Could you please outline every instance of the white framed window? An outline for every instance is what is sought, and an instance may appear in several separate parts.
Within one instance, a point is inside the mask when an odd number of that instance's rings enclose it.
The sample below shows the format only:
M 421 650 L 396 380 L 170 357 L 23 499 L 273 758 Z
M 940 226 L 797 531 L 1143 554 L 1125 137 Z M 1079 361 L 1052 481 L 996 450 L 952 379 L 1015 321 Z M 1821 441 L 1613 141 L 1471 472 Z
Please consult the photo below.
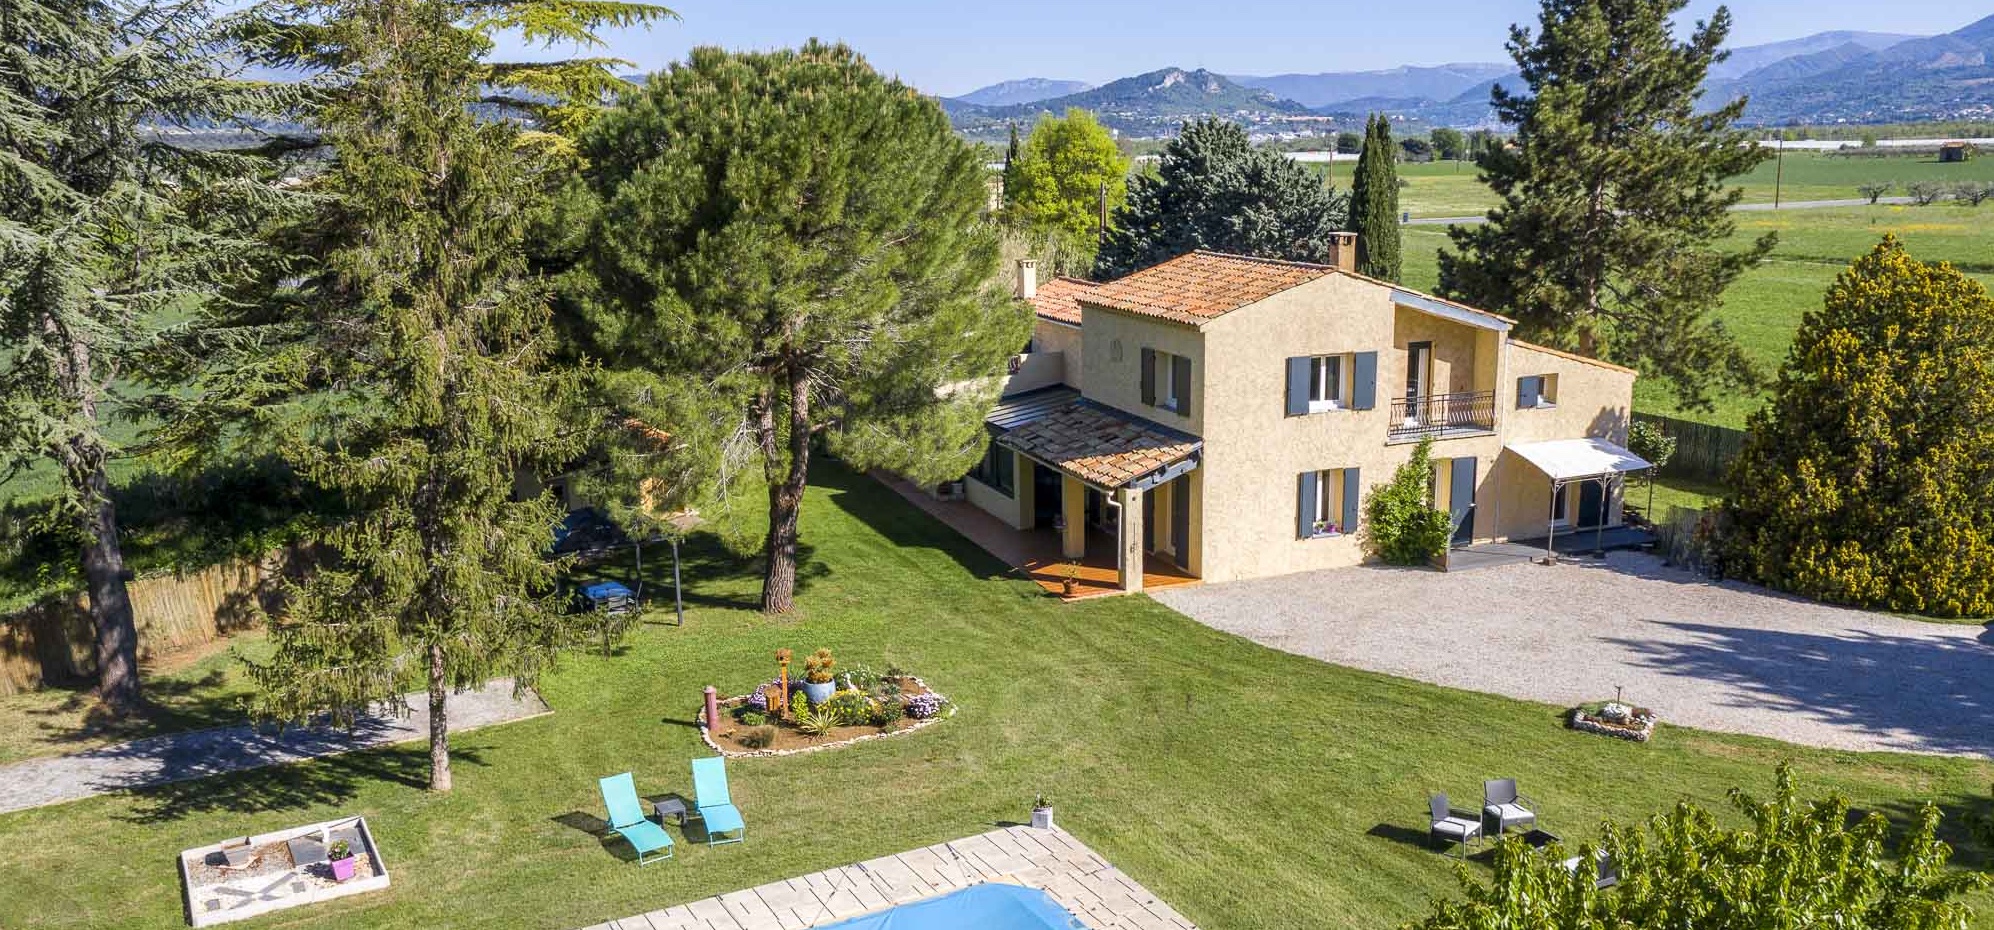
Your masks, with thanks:
M 1178 356 L 1157 350 L 1154 354 L 1156 397 L 1156 406 L 1175 411 L 1180 411 L 1180 392 L 1176 377 L 1178 367 L 1177 362 Z
M 1344 489 L 1344 469 L 1321 469 L 1314 473 L 1315 485 L 1315 505 L 1312 524 L 1315 537 L 1341 536 L 1348 530 L 1340 524 L 1344 517 L 1343 497 Z
M 1314 413 L 1348 408 L 1350 366 L 1345 355 L 1314 356 L 1310 361 L 1309 412 Z

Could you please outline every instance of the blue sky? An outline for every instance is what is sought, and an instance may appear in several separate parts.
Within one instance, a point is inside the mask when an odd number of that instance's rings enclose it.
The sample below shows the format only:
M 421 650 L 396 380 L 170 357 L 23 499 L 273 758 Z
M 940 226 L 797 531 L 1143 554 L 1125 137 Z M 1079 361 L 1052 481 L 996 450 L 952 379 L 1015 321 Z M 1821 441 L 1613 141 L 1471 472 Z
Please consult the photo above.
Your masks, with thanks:
M 1501 60 L 1508 24 L 1536 19 L 1535 0 L 1422 0 L 1418 3 L 1334 0 L 1008 0 L 968 3 L 910 0 L 679 0 L 670 4 L 684 20 L 615 35 L 614 52 L 651 70 L 677 59 L 696 44 L 753 50 L 794 45 L 812 37 L 847 41 L 876 66 L 934 94 L 956 95 L 999 80 L 1034 76 L 1099 82 L 1169 66 L 1255 74 L 1376 69 L 1399 65 Z M 1926 34 L 1952 31 L 1991 11 L 1960 0 L 1898 0 L 1882 5 L 1866 0 L 1733 0 L 1733 44 L 1750 45 L 1840 29 Z M 1697 0 L 1684 12 L 1685 21 L 1707 16 L 1718 4 Z

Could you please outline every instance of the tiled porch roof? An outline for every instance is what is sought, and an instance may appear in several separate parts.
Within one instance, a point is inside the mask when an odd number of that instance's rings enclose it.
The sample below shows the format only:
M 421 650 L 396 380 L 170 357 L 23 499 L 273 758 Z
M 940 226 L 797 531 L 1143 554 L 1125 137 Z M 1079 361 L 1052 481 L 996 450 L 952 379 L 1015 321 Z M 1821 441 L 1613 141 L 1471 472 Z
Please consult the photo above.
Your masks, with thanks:
M 1102 488 L 1118 488 L 1197 453 L 1203 445 L 1199 439 L 1084 400 L 1077 400 L 1001 435 L 999 443 Z

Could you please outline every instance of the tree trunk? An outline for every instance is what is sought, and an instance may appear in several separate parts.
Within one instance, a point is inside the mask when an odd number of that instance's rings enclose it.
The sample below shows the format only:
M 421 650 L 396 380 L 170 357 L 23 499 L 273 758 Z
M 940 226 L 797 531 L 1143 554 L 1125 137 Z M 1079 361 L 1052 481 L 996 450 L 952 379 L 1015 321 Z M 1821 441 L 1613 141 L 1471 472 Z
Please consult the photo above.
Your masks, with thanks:
M 86 539 L 80 556 L 95 630 L 95 656 L 98 673 L 98 695 L 106 710 L 116 717 L 124 717 L 138 710 L 141 701 L 135 622 L 118 533 L 115 506 L 111 497 L 101 449 L 86 459 L 91 463 L 85 481 L 83 521 Z
M 449 757 L 447 699 L 444 654 L 441 645 L 433 644 L 428 647 L 428 678 L 430 773 L 429 789 L 434 792 L 449 792 L 452 787 L 452 775 Z
M 782 614 L 792 609 L 796 584 L 798 528 L 800 509 L 808 476 L 810 427 L 809 384 L 807 370 L 800 362 L 792 361 L 787 364 L 789 433 L 788 468 L 781 480 L 770 484 L 770 523 L 767 544 L 762 609 L 766 614 Z
M 141 700 L 135 622 L 127 586 L 115 508 L 109 485 L 106 448 L 95 432 L 83 432 L 59 441 L 54 450 L 79 511 L 78 526 L 84 538 L 80 558 L 94 631 L 99 700 L 113 717 L 124 717 L 138 710 Z M 75 402 L 78 420 L 94 426 L 98 420 L 94 389 L 91 345 L 62 331 L 53 319 L 47 319 L 43 328 L 69 345 L 67 354 L 58 358 L 56 372 L 61 390 Z

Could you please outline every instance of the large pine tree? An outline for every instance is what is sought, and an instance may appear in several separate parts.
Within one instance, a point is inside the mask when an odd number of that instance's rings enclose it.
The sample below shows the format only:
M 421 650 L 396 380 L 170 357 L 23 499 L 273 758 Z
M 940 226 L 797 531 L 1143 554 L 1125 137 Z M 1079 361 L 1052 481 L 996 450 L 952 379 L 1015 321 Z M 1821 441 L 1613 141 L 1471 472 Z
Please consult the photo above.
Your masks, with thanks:
M 1454 227 L 1450 234 L 1459 252 L 1440 255 L 1440 287 L 1448 296 L 1515 316 L 1527 337 L 1592 357 L 1609 358 L 1668 380 L 1686 408 L 1707 408 L 1712 387 L 1746 388 L 1758 380 L 1749 359 L 1713 314 L 1728 286 L 1771 251 L 1772 235 L 1741 249 L 1723 243 L 1735 229 L 1728 212 L 1743 192 L 1724 183 L 1771 156 L 1733 126 L 1746 105 L 1743 99 L 1700 112 L 1700 88 L 1728 35 L 1731 17 L 1723 6 L 1678 42 L 1672 20 L 1687 0 L 1543 0 L 1538 33 L 1514 26 L 1508 46 L 1529 91 L 1515 94 L 1497 85 L 1492 102 L 1499 118 L 1517 130 L 1513 143 L 1486 148 L 1478 159 L 1482 177 L 1502 199 L 1484 224 Z
M 553 179 L 542 176 L 549 164 L 571 170 L 558 128 L 587 122 L 589 70 L 607 70 L 611 63 L 532 66 L 579 79 L 581 97 L 536 97 L 537 129 L 488 117 L 491 31 L 517 19 L 559 38 L 617 21 L 627 3 L 596 11 L 562 0 L 482 5 L 471 20 L 455 0 L 355 0 L 315 4 L 299 22 L 263 30 L 278 58 L 304 48 L 312 64 L 340 68 L 309 124 L 331 148 L 329 165 L 308 186 L 324 209 L 271 235 L 272 254 L 260 285 L 198 329 L 195 339 L 210 357 L 187 402 L 167 408 L 180 441 L 272 441 L 300 475 L 339 504 L 321 540 L 330 556 L 272 620 L 273 657 L 251 666 L 258 715 L 302 722 L 323 713 L 347 723 L 373 705 L 404 710 L 406 691 L 427 692 L 432 790 L 450 790 L 449 696 L 505 676 L 524 690 L 581 631 L 553 595 L 557 564 L 545 556 L 560 514 L 551 498 L 513 499 L 519 475 L 558 471 L 577 456 L 590 433 L 579 370 L 553 363 L 548 289 L 527 267 L 523 237 Z
M 582 142 L 601 204 L 585 265 L 574 274 L 576 315 L 567 330 L 607 368 L 604 383 L 616 407 L 670 434 L 666 447 L 617 458 L 625 494 L 648 494 L 652 509 L 694 508 L 738 547 L 761 543 L 766 559 L 761 607 L 772 614 L 790 610 L 796 590 L 799 523 L 813 442 L 820 438 L 855 467 L 885 467 L 925 482 L 958 477 L 984 453 L 984 425 L 1005 362 L 1028 339 L 1029 317 L 995 287 L 998 230 L 984 219 L 988 195 L 976 151 L 956 136 L 935 102 L 879 74 L 848 47 L 811 43 L 797 50 L 737 55 L 706 47 L 658 75 L 592 128 Z
M 1982 285 L 1947 264 L 1918 262 L 1889 237 L 1837 278 L 1820 309 L 1806 314 L 1766 407 L 1752 417 L 1748 442 L 1732 466 L 1723 566 L 1727 573 L 1816 599 L 1947 617 L 1994 616 L 1994 299 Z
M 1326 261 L 1334 233 L 1343 228 L 1347 203 L 1319 175 L 1277 151 L 1254 148 L 1243 126 L 1207 117 L 1185 123 L 1177 136 L 1165 144 L 1156 172 L 1140 174 L 1131 182 L 1127 203 L 1116 211 L 1095 265 L 1094 276 L 1103 279 L 1124 275 L 1197 249 L 1302 261 Z
M 209 127 L 275 101 L 273 91 L 224 80 L 204 3 L 106 0 L 8 0 L 0 10 L 0 480 L 21 468 L 53 465 L 61 478 L 58 504 L 78 540 L 80 570 L 95 631 L 94 655 L 101 703 L 115 717 L 140 706 L 136 631 L 108 466 L 123 450 L 105 431 L 114 414 L 139 399 L 129 381 L 139 356 L 158 339 L 167 318 L 209 301 L 241 250 L 227 232 L 230 217 L 242 218 L 254 162 L 228 153 L 190 151 L 173 142 L 183 126 Z
M 1352 180 L 1348 229 L 1358 234 L 1359 271 L 1372 277 L 1397 282 L 1401 274 L 1401 251 L 1398 179 L 1396 173 L 1397 149 L 1392 140 L 1389 121 L 1383 114 L 1374 114 L 1368 119 L 1362 147 Z

